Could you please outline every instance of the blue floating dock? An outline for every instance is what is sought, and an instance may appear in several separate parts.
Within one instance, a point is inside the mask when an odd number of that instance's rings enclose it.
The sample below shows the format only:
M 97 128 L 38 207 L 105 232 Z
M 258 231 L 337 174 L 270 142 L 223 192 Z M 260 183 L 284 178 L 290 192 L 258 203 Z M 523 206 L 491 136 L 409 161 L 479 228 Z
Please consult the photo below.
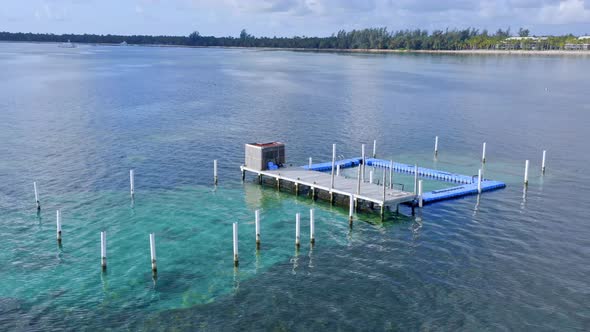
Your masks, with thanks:
M 471 176 L 447 172 L 428 168 L 418 167 L 417 172 L 419 177 L 432 180 L 460 184 L 459 186 L 426 192 L 422 195 L 424 205 L 435 202 L 457 198 L 469 195 L 477 195 L 477 176 Z M 389 170 L 393 165 L 393 171 L 402 174 L 415 175 L 415 165 L 404 164 L 395 162 L 392 165 L 391 161 L 372 158 L 366 158 L 366 165 L 376 167 L 384 168 Z M 502 182 L 486 179 L 482 179 L 481 188 L 483 192 L 491 191 L 505 188 L 506 184 Z M 352 158 L 336 161 L 336 165 L 340 165 L 340 169 L 360 166 L 362 158 Z M 330 161 L 325 163 L 321 163 L 303 166 L 304 169 L 318 171 L 322 172 L 331 171 L 332 165 Z

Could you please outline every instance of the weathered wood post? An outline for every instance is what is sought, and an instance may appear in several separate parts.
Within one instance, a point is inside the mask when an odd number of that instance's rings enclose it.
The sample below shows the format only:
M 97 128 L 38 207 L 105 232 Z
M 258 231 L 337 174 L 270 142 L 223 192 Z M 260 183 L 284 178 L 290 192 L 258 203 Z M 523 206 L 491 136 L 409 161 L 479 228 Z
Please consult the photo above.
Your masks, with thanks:
M 105 271 L 107 267 L 107 258 L 106 239 L 106 233 L 105 231 L 101 231 L 100 235 L 101 239 L 101 267 L 103 271 Z
M 545 174 L 546 164 L 546 150 L 543 150 L 542 157 L 542 172 L 543 176 Z
M 260 236 L 260 212 L 257 208 L 257 210 L 255 210 L 255 230 L 256 244 L 256 248 L 259 249 L 260 247 L 261 241 Z
M 482 163 L 484 163 L 485 165 L 486 159 L 486 142 L 483 143 L 482 152 Z
M 34 192 L 36 204 L 37 211 L 40 211 L 41 208 L 40 203 L 37 187 L 37 186 L 36 182 L 33 182 L 34 188 Z

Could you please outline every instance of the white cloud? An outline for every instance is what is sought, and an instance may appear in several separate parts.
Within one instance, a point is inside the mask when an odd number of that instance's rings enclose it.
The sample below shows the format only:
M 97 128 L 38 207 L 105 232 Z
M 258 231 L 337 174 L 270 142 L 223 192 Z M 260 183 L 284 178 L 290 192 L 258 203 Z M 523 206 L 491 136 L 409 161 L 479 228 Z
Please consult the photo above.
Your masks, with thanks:
M 563 0 L 557 5 L 543 7 L 541 11 L 540 10 L 539 17 L 540 21 L 552 24 L 560 24 L 583 23 L 590 23 L 590 8 L 589 1 L 579 0 Z

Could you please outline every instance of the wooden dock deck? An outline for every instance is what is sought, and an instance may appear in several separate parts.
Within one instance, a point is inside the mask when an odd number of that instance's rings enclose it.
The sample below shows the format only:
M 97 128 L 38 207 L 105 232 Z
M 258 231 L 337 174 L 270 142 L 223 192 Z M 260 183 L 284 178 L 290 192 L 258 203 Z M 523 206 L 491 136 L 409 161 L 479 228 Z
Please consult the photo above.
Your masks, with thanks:
M 334 176 L 334 188 L 331 188 L 331 174 L 317 171 L 309 170 L 299 167 L 293 167 L 281 168 L 277 170 L 256 170 L 242 165 L 242 172 L 252 172 L 260 177 L 264 176 L 274 178 L 280 187 L 282 181 L 294 184 L 296 189 L 302 186 L 309 187 L 312 191 L 323 191 L 329 193 L 331 198 L 333 195 L 352 196 L 358 207 L 359 201 L 363 201 L 373 203 L 382 207 L 382 212 L 384 207 L 395 207 L 399 204 L 414 201 L 417 196 L 413 193 L 392 189 L 386 187 L 384 193 L 384 187 L 376 184 L 364 182 L 360 182 L 360 193 L 358 193 L 358 179 L 354 178 L 346 178 L 342 176 Z

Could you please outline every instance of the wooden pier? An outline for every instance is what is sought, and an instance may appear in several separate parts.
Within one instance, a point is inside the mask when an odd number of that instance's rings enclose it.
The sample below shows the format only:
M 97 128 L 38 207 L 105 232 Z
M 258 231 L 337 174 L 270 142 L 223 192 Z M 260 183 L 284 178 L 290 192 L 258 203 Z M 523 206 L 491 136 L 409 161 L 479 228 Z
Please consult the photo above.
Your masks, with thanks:
M 334 177 L 334 185 L 332 189 L 331 185 L 332 177 L 330 173 L 311 170 L 307 170 L 301 167 L 290 167 L 280 168 L 276 170 L 258 170 L 241 165 L 242 176 L 244 177 L 246 171 L 257 175 L 260 183 L 263 183 L 263 177 L 273 178 L 279 190 L 282 185 L 288 185 L 295 188 L 296 195 L 305 188 L 311 193 L 314 199 L 322 193 L 326 194 L 332 204 L 336 201 L 335 196 L 340 195 L 348 205 L 351 196 L 352 197 L 358 210 L 361 204 L 368 203 L 372 208 L 375 204 L 381 207 L 381 213 L 385 213 L 385 208 L 397 208 L 399 204 L 414 201 L 417 196 L 413 193 L 392 189 L 386 186 L 364 182 L 359 183 L 358 179 L 348 178 L 341 176 Z

